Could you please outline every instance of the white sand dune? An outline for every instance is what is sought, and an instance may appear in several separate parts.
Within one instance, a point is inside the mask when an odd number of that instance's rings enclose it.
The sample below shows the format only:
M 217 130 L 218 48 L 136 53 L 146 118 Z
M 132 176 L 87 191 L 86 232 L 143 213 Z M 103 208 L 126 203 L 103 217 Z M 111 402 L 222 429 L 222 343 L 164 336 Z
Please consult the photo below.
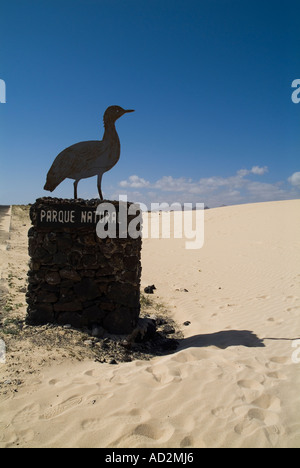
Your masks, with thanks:
M 184 337 L 175 353 L 145 361 L 137 361 L 115 365 L 103 364 L 90 361 L 78 362 L 68 360 L 46 365 L 38 372 L 33 369 L 16 393 L 3 393 L 0 398 L 0 447 L 149 447 L 153 448 L 220 447 L 300 447 L 300 365 L 297 361 L 297 340 L 300 336 L 300 200 L 223 207 L 205 211 L 205 244 L 201 250 L 185 250 L 185 239 L 145 239 L 143 243 L 142 264 L 143 268 L 142 285 L 155 284 L 157 300 L 167 304 L 173 319 L 180 324 L 190 320 L 190 326 L 182 326 Z M 5 261 L 15 262 L 21 252 L 17 245 L 15 251 L 12 238 L 12 246 Z

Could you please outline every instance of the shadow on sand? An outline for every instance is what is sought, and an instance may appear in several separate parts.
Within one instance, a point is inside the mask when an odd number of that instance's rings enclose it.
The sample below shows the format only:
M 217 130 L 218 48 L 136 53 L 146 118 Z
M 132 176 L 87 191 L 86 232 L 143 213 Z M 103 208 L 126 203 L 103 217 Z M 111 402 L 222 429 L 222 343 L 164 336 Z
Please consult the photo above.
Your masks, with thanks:
M 225 349 L 232 346 L 259 347 L 265 347 L 263 340 L 257 337 L 252 331 L 244 330 L 227 330 L 209 334 L 202 334 L 196 335 L 183 339 L 178 340 L 179 344 L 178 350 L 185 349 L 191 347 L 202 347 L 215 346 L 221 349 Z

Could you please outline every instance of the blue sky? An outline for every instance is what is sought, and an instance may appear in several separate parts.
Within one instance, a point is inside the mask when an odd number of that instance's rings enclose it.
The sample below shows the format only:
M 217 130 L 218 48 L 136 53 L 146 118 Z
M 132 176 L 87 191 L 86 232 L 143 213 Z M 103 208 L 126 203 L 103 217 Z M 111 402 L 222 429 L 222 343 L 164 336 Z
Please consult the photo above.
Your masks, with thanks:
M 117 165 L 103 177 L 104 197 L 117 199 L 119 194 L 127 194 L 130 200 L 145 202 L 202 202 L 210 206 L 300 198 L 300 105 L 291 101 L 293 79 L 300 79 L 300 5 L 298 0 L 181 0 L 1 0 L 0 59 L 0 78 L 6 82 L 6 104 L 0 103 L 0 204 L 33 203 L 37 197 L 50 195 L 43 188 L 47 172 L 57 154 L 66 147 L 79 141 L 101 139 L 103 135 L 102 115 L 107 106 L 115 104 L 137 110 L 117 120 L 117 128 L 121 142 L 121 158 Z M 97 196 L 96 178 L 79 183 L 79 197 L 88 198 Z M 73 194 L 72 181 L 65 181 L 53 192 L 53 196 L 71 198 Z

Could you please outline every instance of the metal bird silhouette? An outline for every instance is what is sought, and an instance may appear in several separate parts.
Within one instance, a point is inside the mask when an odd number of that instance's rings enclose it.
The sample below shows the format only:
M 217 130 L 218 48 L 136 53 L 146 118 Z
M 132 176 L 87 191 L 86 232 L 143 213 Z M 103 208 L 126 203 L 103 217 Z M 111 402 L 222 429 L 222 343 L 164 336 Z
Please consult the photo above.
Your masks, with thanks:
M 104 125 L 104 135 L 101 141 L 96 140 L 80 142 L 68 147 L 59 154 L 54 161 L 47 175 L 46 183 L 43 189 L 53 192 L 59 184 L 67 178 L 74 180 L 74 198 L 77 199 L 77 187 L 80 180 L 88 177 L 98 176 L 97 183 L 100 199 L 103 200 L 101 185 L 103 174 L 111 169 L 118 161 L 120 157 L 120 141 L 115 126 L 116 120 L 126 113 L 133 112 L 135 110 L 126 110 L 118 106 L 111 106 L 106 109 L 103 117 Z

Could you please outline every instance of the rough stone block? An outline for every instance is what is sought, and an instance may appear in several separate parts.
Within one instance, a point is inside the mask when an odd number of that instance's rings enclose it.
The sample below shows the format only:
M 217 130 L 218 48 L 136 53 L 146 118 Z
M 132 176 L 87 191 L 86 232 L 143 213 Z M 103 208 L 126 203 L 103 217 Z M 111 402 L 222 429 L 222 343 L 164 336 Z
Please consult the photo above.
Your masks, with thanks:
M 38 199 L 31 209 L 32 226 L 28 232 L 30 261 L 28 276 L 29 283 L 26 298 L 28 305 L 27 322 L 33 324 L 55 323 L 62 324 L 70 324 L 75 327 L 98 327 L 106 329 L 110 333 L 130 334 L 137 324 L 140 310 L 139 296 L 140 292 L 141 262 L 141 238 L 136 239 L 119 237 L 100 239 L 96 232 L 95 212 L 100 200 L 66 200 L 50 198 Z M 119 209 L 118 202 L 108 202 L 114 204 L 117 214 Z M 76 218 L 77 224 L 73 226 L 70 221 Z M 68 220 L 67 224 L 56 220 Z M 127 225 L 131 222 L 129 216 Z

